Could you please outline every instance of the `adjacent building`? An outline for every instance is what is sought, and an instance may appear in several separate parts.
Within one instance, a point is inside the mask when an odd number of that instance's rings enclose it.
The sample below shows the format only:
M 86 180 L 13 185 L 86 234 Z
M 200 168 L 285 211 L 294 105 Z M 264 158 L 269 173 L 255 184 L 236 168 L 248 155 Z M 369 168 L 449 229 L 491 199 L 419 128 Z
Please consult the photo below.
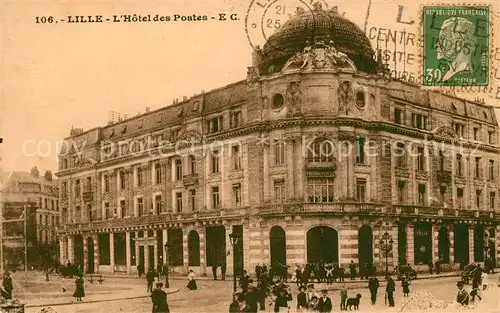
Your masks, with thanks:
M 362 31 L 334 9 L 327 10 L 316 4 L 311 13 L 300 10 L 254 54 L 247 79 L 179 101 L 167 107 L 91 130 L 73 129 L 59 156 L 60 228 L 60 259 L 81 264 L 87 272 L 134 272 L 139 263 L 146 268 L 167 262 L 179 270 L 193 269 L 204 274 L 208 267 L 225 263 L 229 271 L 254 268 L 256 264 L 289 264 L 333 260 L 345 266 L 352 260 L 358 264 L 373 263 L 380 269 L 404 263 L 420 266 L 440 259 L 444 267 L 458 267 L 459 263 L 498 259 L 500 230 L 499 193 L 499 128 L 493 108 L 487 104 L 462 99 L 434 90 L 424 90 L 415 84 L 387 79 L 387 66 L 377 61 L 376 54 Z M 239 237 L 233 250 L 229 234 Z

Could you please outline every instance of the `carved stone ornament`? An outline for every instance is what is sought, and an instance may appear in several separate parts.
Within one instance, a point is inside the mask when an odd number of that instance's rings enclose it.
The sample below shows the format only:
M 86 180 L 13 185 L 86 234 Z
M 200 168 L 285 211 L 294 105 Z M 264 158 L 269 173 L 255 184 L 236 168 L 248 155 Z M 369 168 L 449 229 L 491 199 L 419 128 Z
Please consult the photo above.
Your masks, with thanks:
M 339 68 L 348 69 L 356 72 L 357 69 L 353 61 L 344 53 L 337 51 L 332 40 L 327 45 L 322 40 L 318 40 L 312 45 L 306 40 L 306 46 L 302 52 L 298 52 L 290 58 L 283 68 L 283 72 L 295 70 L 327 70 Z
M 300 113 L 301 109 L 300 107 L 301 105 L 301 98 L 302 94 L 300 86 L 300 82 L 296 81 L 294 81 L 289 83 L 287 88 L 286 91 L 286 99 L 288 107 L 288 112 L 289 112 L 293 115 L 297 113 Z
M 353 102 L 354 98 L 353 88 L 352 87 L 352 83 L 349 81 L 344 81 L 340 83 L 338 90 L 338 92 L 339 114 L 343 114 L 347 115 L 349 111 L 349 105 Z
M 442 137 L 446 138 L 459 139 L 455 132 L 450 127 L 444 126 L 442 126 L 437 128 L 433 131 L 433 135 L 435 136 Z
M 202 137 L 201 134 L 195 131 L 186 131 L 184 132 L 178 136 L 177 141 L 183 141 L 187 143 L 199 143 L 202 141 Z

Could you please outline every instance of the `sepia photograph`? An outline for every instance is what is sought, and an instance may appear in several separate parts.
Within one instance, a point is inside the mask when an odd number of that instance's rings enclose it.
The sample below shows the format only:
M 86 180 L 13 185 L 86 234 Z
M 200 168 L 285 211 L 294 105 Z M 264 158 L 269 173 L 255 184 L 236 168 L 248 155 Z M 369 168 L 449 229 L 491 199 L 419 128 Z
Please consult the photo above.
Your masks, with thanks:
M 500 312 L 500 11 L 499 1 L 333 0 L 0 0 L 1 23 L 0 182 L 0 313 L 121 313 L 136 312 L 171 313 L 310 312 Z

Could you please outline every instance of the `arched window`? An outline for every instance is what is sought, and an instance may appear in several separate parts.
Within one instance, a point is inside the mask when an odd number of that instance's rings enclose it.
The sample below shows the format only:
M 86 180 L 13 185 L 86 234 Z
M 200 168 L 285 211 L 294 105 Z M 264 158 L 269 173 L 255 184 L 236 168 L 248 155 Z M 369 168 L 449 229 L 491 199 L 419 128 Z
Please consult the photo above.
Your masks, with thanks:
M 199 234 L 195 231 L 193 230 L 189 232 L 188 237 L 188 262 L 189 266 L 200 266 L 200 241 Z

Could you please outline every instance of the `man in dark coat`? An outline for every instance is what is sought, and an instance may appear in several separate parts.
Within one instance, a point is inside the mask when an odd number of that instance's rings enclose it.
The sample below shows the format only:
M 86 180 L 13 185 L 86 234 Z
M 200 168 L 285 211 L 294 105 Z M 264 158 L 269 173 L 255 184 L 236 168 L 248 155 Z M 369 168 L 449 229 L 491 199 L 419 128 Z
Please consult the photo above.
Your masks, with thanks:
M 260 264 L 257 264 L 255 267 L 255 272 L 257 281 L 259 281 L 261 276 L 261 268 Z
M 332 311 L 332 304 L 331 300 L 328 296 L 327 294 L 327 290 L 322 290 L 322 296 L 319 300 L 317 307 L 317 310 L 321 313 L 328 313 Z
M 216 280 L 217 280 L 217 265 L 215 262 L 212 266 L 213 279 Z
M 283 285 L 276 296 L 275 304 L 274 308 L 274 312 L 280 312 L 280 307 L 289 308 L 288 304 L 289 303 L 287 302 L 292 300 L 292 295 L 290 291 L 290 288 Z
M 246 270 L 243 270 L 242 277 L 241 275 L 239 283 L 241 288 L 244 294 L 245 293 L 246 293 L 248 289 L 249 279 L 249 277 Z
M 258 289 L 253 285 L 253 281 L 251 278 L 248 285 L 248 289 L 245 296 L 246 302 L 249 312 L 257 313 L 258 309 L 258 297 L 259 299 Z
M 144 267 L 142 263 L 140 263 L 137 265 L 137 269 L 139 277 L 140 279 L 144 273 Z
M 395 281 L 391 278 L 393 277 L 388 277 L 387 282 L 386 291 L 389 304 L 390 307 L 394 307 L 395 303 L 394 302 Z
M 352 259 L 351 262 L 349 265 L 350 275 L 350 279 L 353 280 L 355 279 L 356 273 L 356 266 L 353 261 Z
M 151 267 L 146 275 L 147 285 L 147 290 L 148 292 L 152 292 L 153 286 L 153 282 L 155 277 L 155 273 Z
M 2 285 L 5 292 L 4 294 L 2 291 L 2 296 L 6 299 L 12 299 L 13 284 L 12 279 L 9 272 L 6 272 L 3 279 Z
M 298 312 L 303 311 L 307 311 L 309 306 L 308 304 L 307 297 L 305 292 L 306 288 L 303 284 L 299 288 L 299 293 L 297 296 L 297 310 Z
M 258 291 L 258 295 L 260 310 L 265 310 L 265 304 L 268 293 L 269 284 L 269 280 L 267 275 L 268 274 L 264 273 L 261 275 L 261 279 L 258 283 L 258 287 L 257 285 Z
M 239 313 L 240 311 L 240 305 L 238 301 L 239 298 L 241 294 L 239 293 L 234 293 L 233 296 L 233 302 L 230 304 L 229 309 L 229 313 Z
M 224 263 L 226 262 L 222 263 L 221 268 L 221 278 L 224 282 L 226 275 L 226 263 Z
M 151 296 L 153 307 L 152 312 L 155 313 L 170 313 L 167 301 L 167 296 L 166 292 L 162 290 L 163 283 L 156 283 L 156 288 L 152 291 Z
M 374 276 L 373 276 L 369 279 L 368 286 L 371 296 L 371 302 L 373 306 L 376 303 L 377 293 L 379 286 L 379 280 Z

